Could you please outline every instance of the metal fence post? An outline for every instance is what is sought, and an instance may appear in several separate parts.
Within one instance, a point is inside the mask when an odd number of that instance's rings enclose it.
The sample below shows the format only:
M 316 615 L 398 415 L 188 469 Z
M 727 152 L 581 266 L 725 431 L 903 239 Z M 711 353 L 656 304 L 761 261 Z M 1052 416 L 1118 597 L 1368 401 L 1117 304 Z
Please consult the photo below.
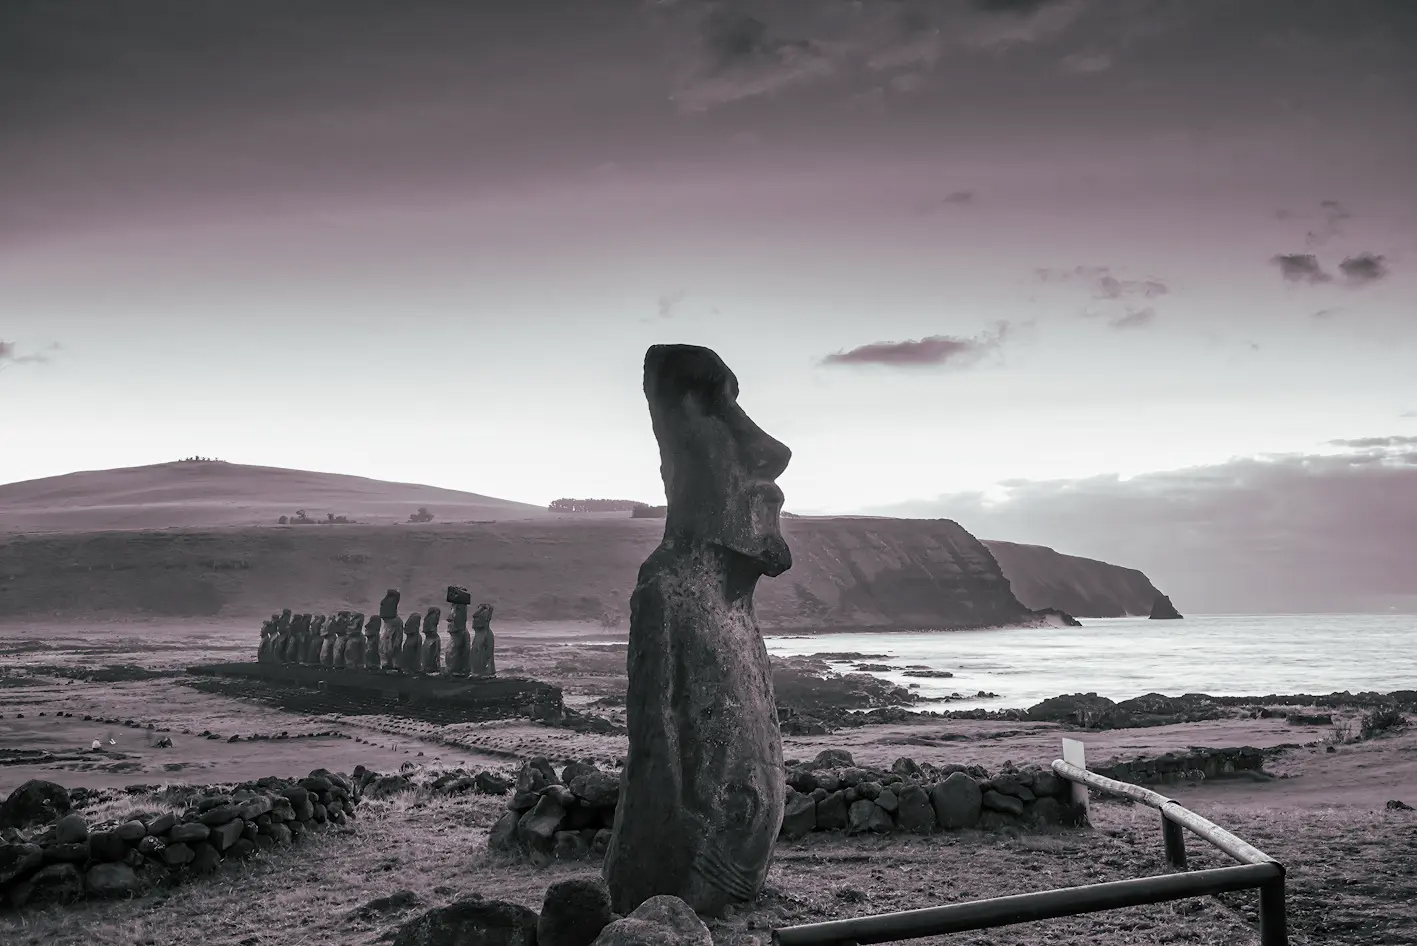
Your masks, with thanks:
M 1187 854 L 1185 844 L 1184 830 L 1182 826 L 1167 818 L 1163 810 L 1162 814 L 1163 838 L 1167 862 L 1174 870 L 1187 870 Z
M 1281 870 L 1279 877 L 1262 885 L 1259 892 L 1259 913 L 1261 946 L 1288 946 L 1285 880 L 1282 865 L 1279 865 Z

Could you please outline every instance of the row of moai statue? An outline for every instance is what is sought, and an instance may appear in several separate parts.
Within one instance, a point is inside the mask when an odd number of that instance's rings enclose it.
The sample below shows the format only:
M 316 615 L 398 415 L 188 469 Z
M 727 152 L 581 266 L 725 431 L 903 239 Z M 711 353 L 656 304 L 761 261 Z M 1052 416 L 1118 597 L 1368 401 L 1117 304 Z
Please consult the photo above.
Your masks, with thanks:
M 289 608 L 263 622 L 257 662 L 306 665 L 407 674 L 486 677 L 495 675 L 495 639 L 491 629 L 493 606 L 482 602 L 472 614 L 472 633 L 468 629 L 468 608 L 472 602 L 468 589 L 449 585 L 446 596 L 451 609 L 447 619 L 449 645 L 445 659 L 438 629 L 443 610 L 435 606 L 401 619 L 398 611 L 401 593 L 390 588 L 380 603 L 378 614 L 365 618 L 364 612 L 340 611 L 330 617 L 320 614 L 293 614 Z

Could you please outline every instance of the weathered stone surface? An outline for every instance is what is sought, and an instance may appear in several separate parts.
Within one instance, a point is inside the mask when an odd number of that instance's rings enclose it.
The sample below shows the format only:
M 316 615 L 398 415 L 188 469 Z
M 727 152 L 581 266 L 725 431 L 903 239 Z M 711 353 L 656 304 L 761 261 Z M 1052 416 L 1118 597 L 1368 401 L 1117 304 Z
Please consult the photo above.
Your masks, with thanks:
M 469 651 L 470 672 L 474 676 L 494 676 L 496 672 L 495 663 L 495 638 L 490 625 L 494 606 L 482 602 L 472 616 L 473 634 Z
M 399 927 L 392 937 L 391 946 L 537 946 L 537 913 L 519 905 L 498 901 L 469 898 L 429 911 Z
M 1182 616 L 1173 604 L 1168 596 L 1159 594 L 1153 603 L 1149 618 L 1153 620 L 1167 620 L 1182 619 Z
M 853 834 L 866 832 L 887 833 L 893 829 L 893 823 L 888 813 L 877 805 L 875 801 L 862 798 L 853 803 L 848 810 L 848 832 Z
M 146 831 L 149 836 L 161 836 L 171 830 L 178 822 L 175 814 L 169 812 L 158 816 L 147 825 Z
M 494 824 L 489 834 L 488 843 L 489 850 L 501 853 L 510 853 L 517 850 L 518 844 L 517 831 L 521 815 L 516 811 L 508 811 Z
M 381 668 L 386 671 L 393 671 L 397 670 L 402 651 L 403 635 L 403 621 L 397 616 L 383 617 L 383 630 L 381 634 L 379 646 Z
M 345 665 L 347 669 L 362 669 L 364 665 L 365 640 L 364 635 L 364 616 L 362 612 L 354 612 L 347 618 L 347 638 L 345 648 Z
M 132 820 L 119 825 L 114 832 L 120 839 L 129 844 L 135 843 L 147 834 L 147 828 L 140 820 Z
M 547 888 L 537 927 L 537 946 L 588 946 L 613 919 L 608 889 L 600 877 L 578 877 L 554 883 Z
M 17 879 L 21 878 L 40 867 L 44 860 L 42 851 L 39 845 L 28 843 L 11 843 L 9 844 L 0 844 L 0 887 L 8 884 Z
M 79 868 L 72 863 L 55 863 L 41 869 L 29 878 L 29 899 L 33 902 L 46 902 L 67 903 L 72 902 L 82 897 L 84 890 L 84 878 Z
M 1024 809 L 1024 802 L 1015 796 L 1003 794 L 995 790 L 990 790 L 982 794 L 981 804 L 984 808 L 1017 816 L 1022 814 Z
M 846 768 L 854 766 L 853 758 L 848 751 L 841 749 L 825 749 L 818 753 L 812 764 L 818 768 Z
M 781 737 L 767 653 L 752 610 L 752 595 L 760 576 L 779 576 L 791 566 L 791 554 L 778 526 L 783 494 L 774 482 L 787 466 L 791 450 L 762 431 L 737 404 L 738 380 L 717 355 L 704 347 L 652 345 L 645 357 L 644 388 L 657 441 L 668 502 L 664 539 L 642 566 L 631 602 L 627 712 L 629 739 L 626 774 L 605 869 L 615 909 L 624 914 L 658 894 L 675 895 L 707 915 L 717 914 L 730 902 L 755 900 L 762 887 L 783 813 L 784 785 Z
M 982 801 L 982 794 L 977 782 L 969 776 L 961 772 L 955 772 L 943 781 L 931 787 L 929 794 L 935 813 L 936 822 L 944 829 L 960 829 L 976 827 L 980 817 Z
M 199 822 L 176 825 L 169 834 L 169 841 L 176 843 L 189 843 L 206 840 L 213 830 L 207 825 Z
M 0 829 L 25 827 L 32 824 L 47 824 L 69 812 L 71 804 L 67 790 L 62 786 L 46 780 L 30 780 L 23 783 L 11 793 L 0 806 Z
M 713 946 L 712 933 L 691 907 L 681 899 L 673 896 L 660 895 L 648 899 L 628 915 L 607 925 L 594 941 L 594 946 Z
M 90 851 L 93 859 L 100 862 L 113 862 L 121 860 L 127 852 L 128 846 L 114 830 L 93 831 L 89 836 Z
M 781 831 L 782 836 L 791 839 L 801 838 L 817 828 L 817 804 L 811 796 L 792 791 L 785 803 Z
M 905 784 L 900 787 L 897 796 L 897 808 L 896 815 L 898 826 L 904 830 L 919 833 L 928 833 L 935 827 L 935 813 L 928 793 L 919 784 Z
M 201 813 L 199 820 L 202 824 L 212 827 L 227 823 L 238 817 L 236 806 L 229 803 L 224 803 Z
M 848 807 L 844 793 L 840 791 L 835 791 L 827 794 L 825 798 L 818 800 L 816 804 L 816 815 L 817 827 L 822 830 L 835 830 L 844 829 L 847 825 Z
M 46 863 L 66 862 L 75 863 L 82 863 L 88 861 L 91 857 L 91 851 L 88 840 L 78 842 L 54 843 L 43 848 Z
M 184 843 L 169 843 L 161 853 L 162 859 L 170 866 L 179 866 L 189 863 L 194 859 L 195 853 L 190 846 Z
M 189 865 L 190 869 L 199 874 L 206 874 L 214 872 L 220 865 L 221 859 L 220 855 L 212 844 L 204 842 L 199 842 L 191 845 L 193 852 L 193 858 Z
M 138 896 L 143 890 L 143 884 L 136 872 L 126 864 L 116 863 L 105 863 L 90 867 L 85 877 L 85 886 L 89 895 L 93 897 L 112 898 Z
M 232 847 L 243 835 L 245 824 L 242 820 L 232 820 L 216 827 L 205 839 L 196 840 L 207 840 L 219 851 L 224 851 Z
M 460 586 L 448 586 L 445 600 L 450 604 L 467 606 L 471 604 L 471 597 L 468 589 Z
M 565 814 L 565 808 L 552 796 L 542 795 L 534 808 L 521 817 L 518 826 L 518 840 L 532 850 L 550 851 L 554 842 L 554 836 Z
M 60 844 L 70 844 L 82 842 L 88 839 L 89 833 L 88 825 L 81 815 L 71 814 L 59 819 L 55 826 L 55 843 Z

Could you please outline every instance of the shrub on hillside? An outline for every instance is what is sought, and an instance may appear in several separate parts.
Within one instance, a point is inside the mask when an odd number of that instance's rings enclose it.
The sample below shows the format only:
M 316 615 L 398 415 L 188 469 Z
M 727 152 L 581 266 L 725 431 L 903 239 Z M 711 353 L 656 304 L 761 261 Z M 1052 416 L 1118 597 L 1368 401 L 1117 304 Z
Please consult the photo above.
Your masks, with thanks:
M 408 521 L 412 523 L 417 523 L 430 522 L 434 519 L 434 515 L 425 507 L 419 507 L 415 513 L 410 514 Z
M 1408 721 L 1403 713 L 1397 707 L 1383 707 L 1368 711 L 1362 718 L 1359 736 L 1360 740 L 1370 739 L 1386 733 L 1398 731 L 1407 727 Z

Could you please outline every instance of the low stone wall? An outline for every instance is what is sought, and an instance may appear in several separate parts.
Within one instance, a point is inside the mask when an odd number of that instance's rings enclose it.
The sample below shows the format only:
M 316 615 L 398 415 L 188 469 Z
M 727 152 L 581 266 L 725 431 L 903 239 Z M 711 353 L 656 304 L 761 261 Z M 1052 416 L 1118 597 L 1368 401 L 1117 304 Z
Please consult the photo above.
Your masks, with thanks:
M 1035 827 L 1082 824 L 1086 815 L 1072 804 L 1068 783 L 1040 765 L 1005 769 L 992 776 L 979 766 L 918 764 L 907 758 L 898 759 L 889 770 L 856 766 L 845 750 L 826 750 L 810 763 L 789 763 L 786 772 L 786 805 L 781 837 L 792 839 L 817 831 L 844 831 L 848 834 Z M 523 856 L 541 867 L 557 859 L 576 859 L 604 854 L 613 827 L 623 774 L 602 771 L 587 763 L 570 763 L 559 775 L 548 760 L 539 757 L 523 765 L 506 812 L 492 828 L 488 840 L 489 851 Z
M 1167 753 L 1154 757 L 1139 757 L 1129 760 L 1112 759 L 1101 765 L 1088 765 L 1089 769 L 1099 775 L 1132 784 L 1149 785 L 1222 778 L 1243 773 L 1263 773 L 1266 751 L 1252 747 L 1224 748 L 1216 749 L 1191 747 L 1184 753 Z
M 291 844 L 328 824 L 342 825 L 354 816 L 360 793 L 357 785 L 344 775 L 318 769 L 299 781 L 267 778 L 239 785 L 227 792 L 193 792 L 181 814 L 170 812 L 148 818 L 90 824 L 80 813 L 70 813 L 32 834 L 13 828 L 6 829 L 0 843 L 0 902 L 13 909 L 33 903 L 66 903 L 85 898 L 128 897 L 214 871 L 224 862 Z M 11 796 L 34 811 L 68 810 L 69 802 L 61 786 L 31 781 Z

